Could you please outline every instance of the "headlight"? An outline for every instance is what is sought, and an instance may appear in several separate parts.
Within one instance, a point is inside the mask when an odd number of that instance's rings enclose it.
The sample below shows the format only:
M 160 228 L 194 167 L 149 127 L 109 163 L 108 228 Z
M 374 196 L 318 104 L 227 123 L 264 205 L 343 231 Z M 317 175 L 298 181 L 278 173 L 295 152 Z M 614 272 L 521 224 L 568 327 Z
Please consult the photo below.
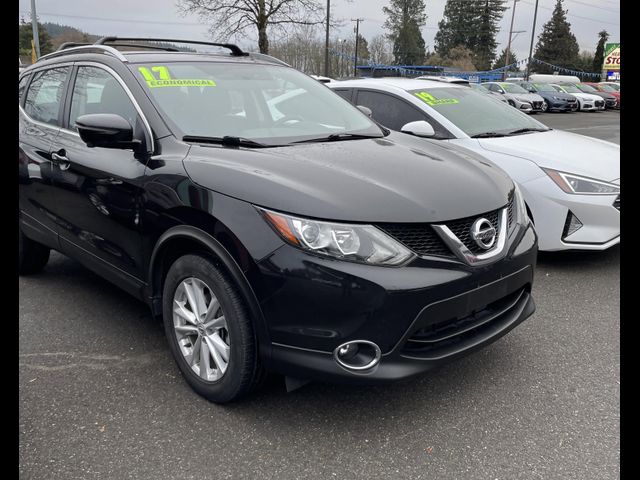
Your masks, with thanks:
M 620 193 L 620 187 L 617 185 L 590 178 L 549 169 L 542 168 L 545 172 L 561 189 L 567 193 L 572 194 L 601 195 L 610 195 Z
M 526 204 L 522 193 L 517 184 L 514 183 L 514 202 L 516 210 L 516 219 L 517 223 L 526 226 L 530 221 L 527 210 Z
M 285 241 L 299 248 L 319 254 L 340 259 L 375 265 L 396 266 L 404 263 L 415 254 L 380 230 L 370 225 L 360 225 L 326 222 L 290 216 L 262 209 L 258 209 L 266 220 Z

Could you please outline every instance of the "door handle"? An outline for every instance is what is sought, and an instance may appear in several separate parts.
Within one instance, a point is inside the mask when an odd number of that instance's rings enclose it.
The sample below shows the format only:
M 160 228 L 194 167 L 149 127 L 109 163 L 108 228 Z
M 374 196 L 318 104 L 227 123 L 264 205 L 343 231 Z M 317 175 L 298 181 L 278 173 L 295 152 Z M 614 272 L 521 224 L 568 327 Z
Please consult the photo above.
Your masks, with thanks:
M 51 154 L 52 162 L 58 165 L 61 170 L 66 171 L 70 166 L 69 159 L 66 157 L 66 153 L 63 149 L 58 151 Z

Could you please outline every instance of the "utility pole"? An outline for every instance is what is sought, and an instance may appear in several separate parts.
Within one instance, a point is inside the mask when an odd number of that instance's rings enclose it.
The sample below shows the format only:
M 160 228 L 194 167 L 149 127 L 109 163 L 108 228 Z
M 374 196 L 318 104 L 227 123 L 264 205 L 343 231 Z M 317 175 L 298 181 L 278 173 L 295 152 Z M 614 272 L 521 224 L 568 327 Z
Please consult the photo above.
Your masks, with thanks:
M 538 0 L 536 0 L 535 7 L 533 23 L 532 33 L 531 37 L 530 48 L 527 67 L 526 72 L 525 80 L 529 80 L 530 71 L 532 56 L 532 51 L 533 47 L 537 16 L 538 6 Z
M 40 56 L 39 33 L 38 28 L 36 10 L 35 0 L 31 0 L 31 8 L 32 26 L 33 36 L 36 54 L 36 57 L 39 58 Z
M 330 0 L 327 0 L 327 6 L 326 11 L 327 9 L 326 20 L 326 28 L 325 51 L 325 59 L 324 72 L 324 76 L 329 77 L 329 37 L 330 10 Z
M 513 29 L 514 18 L 515 16 L 516 4 L 518 0 L 514 0 L 513 8 L 512 11 L 512 15 L 509 33 L 508 43 L 506 52 L 505 57 L 505 67 L 509 65 L 509 60 L 511 44 Z M 503 80 L 507 79 L 506 78 L 507 73 L 506 68 L 503 74 Z
M 364 19 L 358 18 L 354 19 L 351 19 L 352 22 L 356 22 L 355 32 L 356 34 L 355 46 L 354 73 L 354 77 L 357 77 L 357 62 L 358 58 L 357 53 L 358 55 L 359 37 L 359 23 L 363 21 L 364 21 Z

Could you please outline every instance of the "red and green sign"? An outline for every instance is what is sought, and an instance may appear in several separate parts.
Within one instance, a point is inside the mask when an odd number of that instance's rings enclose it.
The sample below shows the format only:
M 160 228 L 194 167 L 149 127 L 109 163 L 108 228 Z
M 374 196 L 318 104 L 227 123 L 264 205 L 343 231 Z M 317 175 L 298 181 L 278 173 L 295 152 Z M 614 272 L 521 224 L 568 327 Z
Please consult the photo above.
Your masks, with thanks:
M 620 43 L 607 43 L 605 46 L 605 53 L 604 57 L 603 70 L 609 71 L 612 70 L 620 70 Z

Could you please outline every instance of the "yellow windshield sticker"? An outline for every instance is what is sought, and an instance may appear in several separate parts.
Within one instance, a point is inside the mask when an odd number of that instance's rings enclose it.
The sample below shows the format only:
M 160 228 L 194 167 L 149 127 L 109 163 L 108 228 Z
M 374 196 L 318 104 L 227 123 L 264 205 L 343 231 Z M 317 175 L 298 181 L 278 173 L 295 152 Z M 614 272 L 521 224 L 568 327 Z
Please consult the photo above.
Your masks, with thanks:
M 165 66 L 153 66 L 150 71 L 147 67 L 139 67 L 140 72 L 144 78 L 147 84 L 150 88 L 167 87 L 216 87 L 216 82 L 209 79 L 175 79 L 171 78 L 168 68 Z M 156 78 L 152 72 L 155 72 L 159 78 Z
M 437 99 L 432 95 L 426 92 L 418 92 L 414 94 L 416 96 L 426 103 L 431 106 L 439 105 L 456 104 L 460 103 L 458 99 L 447 98 L 441 99 Z

